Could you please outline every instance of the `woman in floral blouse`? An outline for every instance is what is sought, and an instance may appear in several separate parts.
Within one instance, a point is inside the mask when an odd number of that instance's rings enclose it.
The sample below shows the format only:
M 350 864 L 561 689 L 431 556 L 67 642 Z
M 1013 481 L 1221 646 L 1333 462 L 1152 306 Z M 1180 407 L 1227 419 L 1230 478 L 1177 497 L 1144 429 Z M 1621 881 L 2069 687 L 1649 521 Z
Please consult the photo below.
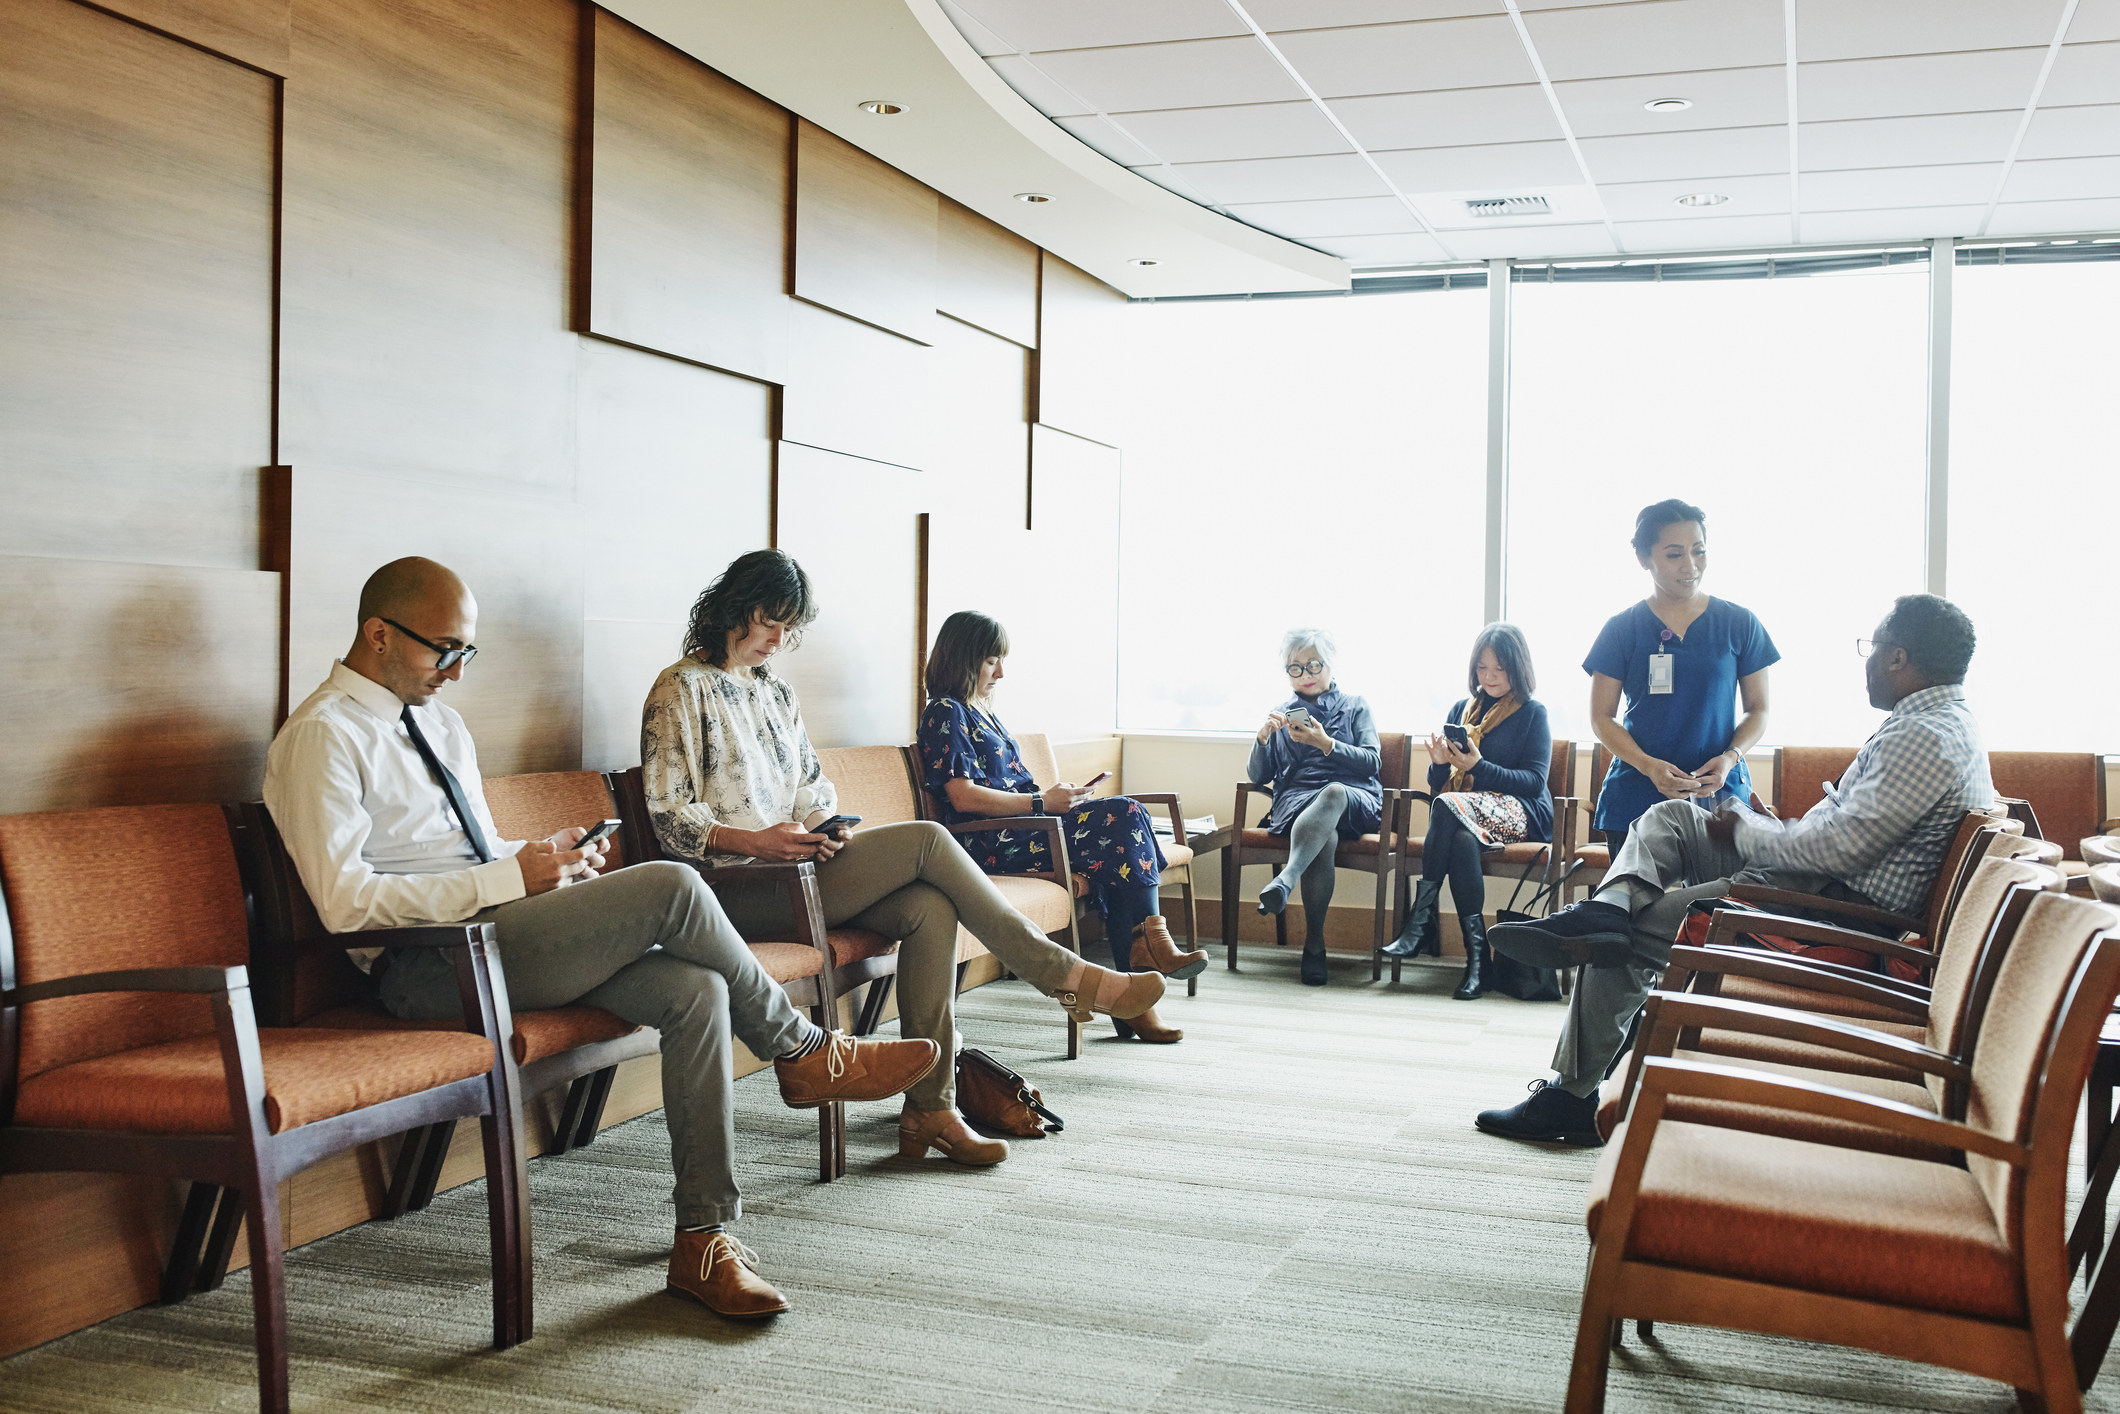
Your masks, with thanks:
M 937 636 L 926 670 L 927 703 L 916 745 L 927 788 L 949 826 L 976 819 L 1047 815 L 1063 817 L 1069 869 L 1087 880 L 1103 917 L 1117 970 L 1155 970 L 1174 977 L 1196 976 L 1207 965 L 1204 951 L 1178 952 L 1157 905 L 1158 886 L 1164 861 L 1146 807 L 1126 797 L 1097 798 L 1069 782 L 1040 787 L 1024 764 L 1017 745 L 993 711 L 991 694 L 1001 680 L 1009 643 L 1003 626 L 984 614 L 962 610 L 946 620 Z M 1045 832 L 1003 828 L 958 837 L 974 862 L 988 874 L 1005 875 L 1053 869 Z M 1113 1019 L 1119 1035 L 1157 1043 L 1181 1040 L 1183 1031 L 1162 1026 L 1152 1009 L 1130 1020 Z
M 819 833 L 838 801 L 806 734 L 796 693 L 769 665 L 817 614 L 807 575 L 784 551 L 760 550 L 736 559 L 694 604 L 684 658 L 661 673 L 646 702 L 642 730 L 643 771 L 649 816 L 666 853 L 708 865 L 762 861 L 813 861 L 827 927 L 851 924 L 900 941 L 898 972 L 901 1035 L 936 1040 L 946 1058 L 955 1054 L 954 983 L 959 921 L 1006 967 L 1086 1022 L 1094 1011 L 1131 1019 L 1149 1010 L 1164 990 L 1161 976 L 1125 976 L 1081 961 L 1014 909 L 939 824 L 917 820 Z M 1007 1158 L 1008 1145 L 973 1133 L 954 1109 L 954 1066 L 946 1060 L 908 1089 L 899 1125 L 901 1154 L 917 1158 L 933 1147 L 955 1162 L 987 1166 Z M 716 882 L 715 891 L 732 923 L 747 937 L 786 936 L 794 926 L 785 888 L 777 881 Z

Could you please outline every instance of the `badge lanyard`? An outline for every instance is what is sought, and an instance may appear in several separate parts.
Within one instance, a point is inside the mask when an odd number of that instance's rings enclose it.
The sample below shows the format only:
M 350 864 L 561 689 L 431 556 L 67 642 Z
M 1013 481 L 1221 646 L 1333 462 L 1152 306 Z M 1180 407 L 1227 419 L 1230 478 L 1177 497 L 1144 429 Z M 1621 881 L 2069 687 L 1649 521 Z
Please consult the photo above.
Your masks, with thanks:
M 1673 692 L 1674 670 L 1674 658 L 1670 650 L 1670 642 L 1675 636 L 1668 627 L 1661 630 L 1658 648 L 1648 659 L 1648 690 L 1651 695 L 1667 695 Z

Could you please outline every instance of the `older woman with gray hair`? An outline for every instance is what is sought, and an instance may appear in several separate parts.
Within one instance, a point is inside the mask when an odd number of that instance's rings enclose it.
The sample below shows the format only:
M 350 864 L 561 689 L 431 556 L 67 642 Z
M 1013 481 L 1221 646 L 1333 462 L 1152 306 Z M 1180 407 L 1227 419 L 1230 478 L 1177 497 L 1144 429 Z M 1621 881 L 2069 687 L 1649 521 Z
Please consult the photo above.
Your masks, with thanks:
M 1281 914 L 1295 881 L 1300 879 L 1305 913 L 1305 942 L 1300 975 L 1305 986 L 1326 984 L 1324 926 L 1336 879 L 1335 856 L 1338 841 L 1377 831 L 1381 822 L 1380 744 L 1370 709 L 1364 698 L 1344 693 L 1334 680 L 1335 642 L 1320 629 L 1296 628 L 1284 635 L 1282 659 L 1294 695 L 1269 713 L 1258 732 L 1247 769 L 1250 781 L 1273 789 L 1273 803 L 1263 827 L 1271 834 L 1288 837 L 1289 860 L 1258 896 L 1260 914 Z

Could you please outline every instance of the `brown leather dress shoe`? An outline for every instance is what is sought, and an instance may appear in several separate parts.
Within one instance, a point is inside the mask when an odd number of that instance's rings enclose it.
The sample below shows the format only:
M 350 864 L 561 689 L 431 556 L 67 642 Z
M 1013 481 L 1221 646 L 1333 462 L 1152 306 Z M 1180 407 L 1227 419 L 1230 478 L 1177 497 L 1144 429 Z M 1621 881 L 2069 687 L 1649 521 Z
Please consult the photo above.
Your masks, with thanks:
M 1001 1163 L 1008 1157 L 1009 1147 L 1005 1140 L 985 1138 L 973 1132 L 955 1110 L 921 1111 L 908 1107 L 902 1111 L 899 1123 L 899 1148 L 901 1156 L 919 1159 L 932 1147 L 954 1162 L 969 1166 L 990 1166 Z
M 1173 1044 L 1183 1039 L 1184 1033 L 1181 1029 L 1162 1025 L 1152 1007 L 1130 1020 L 1113 1019 L 1115 1028 L 1122 1039 L 1137 1039 L 1150 1044 Z
M 734 1319 L 759 1319 L 786 1311 L 790 1305 L 778 1291 L 757 1274 L 757 1255 L 726 1232 L 677 1232 L 666 1282 L 668 1290 L 692 1297 L 720 1315 Z
M 1138 926 L 1133 936 L 1130 963 L 1133 970 L 1154 970 L 1167 976 L 1183 979 L 1196 976 L 1206 969 L 1209 955 L 1203 950 L 1179 951 L 1163 917 L 1152 914 Z
M 800 1060 L 775 1060 L 775 1070 L 784 1103 L 792 1108 L 812 1108 L 836 1101 L 872 1101 L 899 1095 L 933 1069 L 941 1054 L 938 1044 L 928 1039 L 882 1040 L 854 1038 L 836 1030 L 829 1033 L 825 1043 Z

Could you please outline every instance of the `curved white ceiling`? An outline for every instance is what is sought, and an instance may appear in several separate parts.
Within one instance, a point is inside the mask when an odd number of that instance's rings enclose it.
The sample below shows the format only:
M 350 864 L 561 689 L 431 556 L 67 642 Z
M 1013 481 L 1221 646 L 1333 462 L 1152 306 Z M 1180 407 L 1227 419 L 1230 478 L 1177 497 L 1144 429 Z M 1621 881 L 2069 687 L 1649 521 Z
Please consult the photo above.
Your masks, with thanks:
M 1166 190 L 1092 150 L 1032 107 L 989 68 L 933 0 L 604 0 L 608 9 L 700 60 L 1133 296 L 1346 289 L 1350 273 L 1345 261 L 1231 219 Z M 894 117 L 873 117 L 858 106 L 872 98 L 902 103 L 907 111 Z M 1034 207 L 1013 198 L 1021 191 L 1042 191 L 1055 199 Z M 1152 269 L 1132 265 L 1134 259 L 1155 259 Z

